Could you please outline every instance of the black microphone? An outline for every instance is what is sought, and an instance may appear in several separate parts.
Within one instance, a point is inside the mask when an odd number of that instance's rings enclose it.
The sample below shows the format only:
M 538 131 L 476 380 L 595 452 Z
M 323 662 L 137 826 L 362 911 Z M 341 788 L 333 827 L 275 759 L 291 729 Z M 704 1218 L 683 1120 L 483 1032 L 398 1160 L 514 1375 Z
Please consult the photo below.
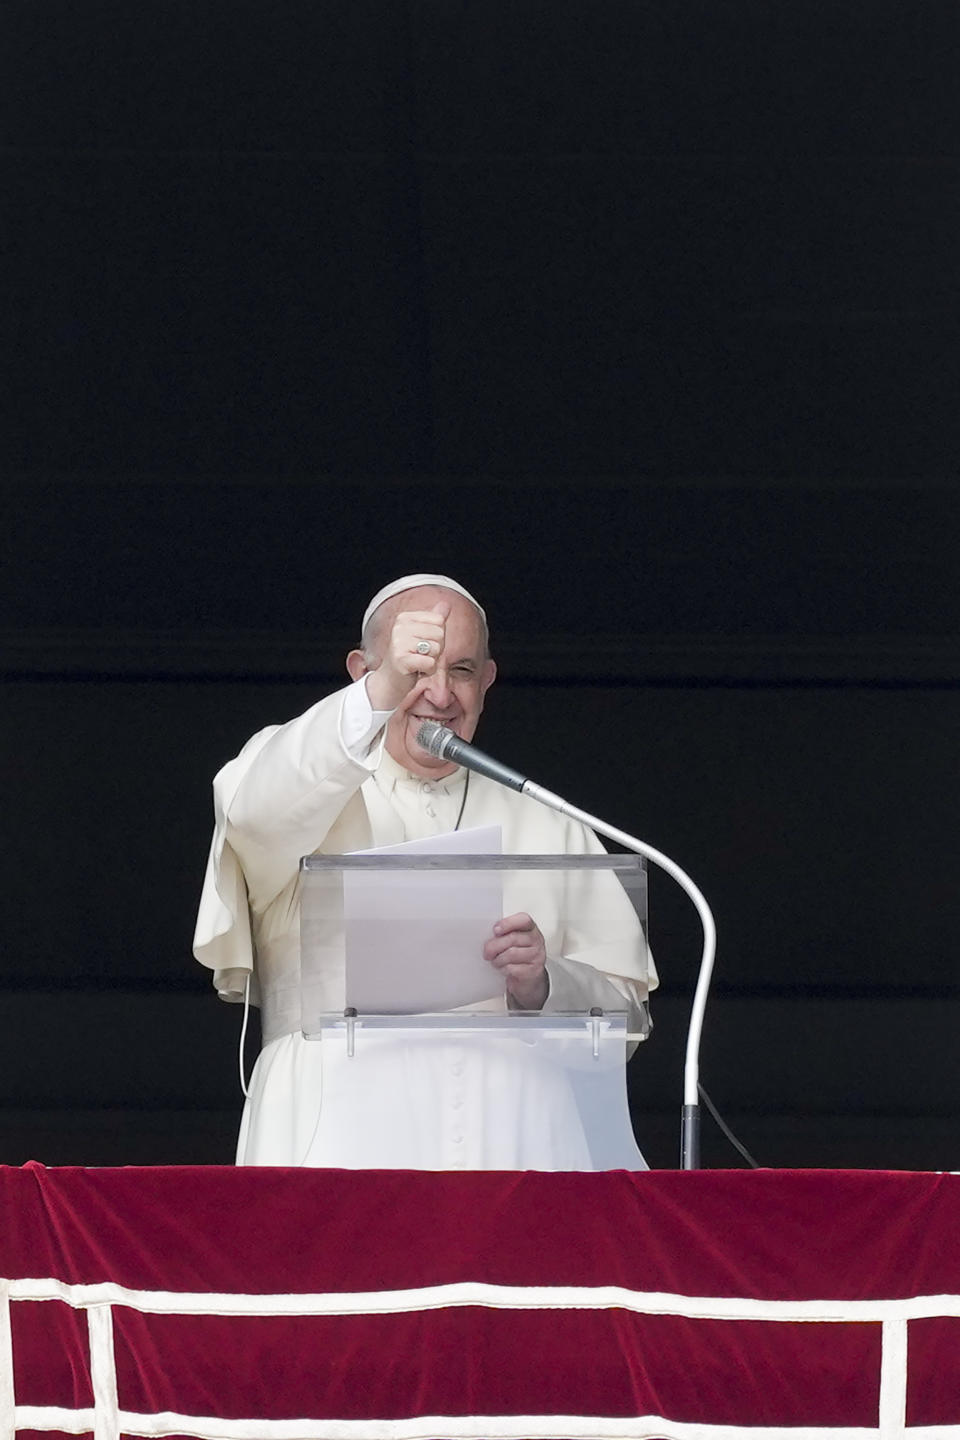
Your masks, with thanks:
M 417 733 L 417 743 L 432 756 L 466 767 L 521 793 L 530 782 L 522 775 L 486 754 L 462 739 L 451 730 L 438 722 L 428 720 L 422 723 Z

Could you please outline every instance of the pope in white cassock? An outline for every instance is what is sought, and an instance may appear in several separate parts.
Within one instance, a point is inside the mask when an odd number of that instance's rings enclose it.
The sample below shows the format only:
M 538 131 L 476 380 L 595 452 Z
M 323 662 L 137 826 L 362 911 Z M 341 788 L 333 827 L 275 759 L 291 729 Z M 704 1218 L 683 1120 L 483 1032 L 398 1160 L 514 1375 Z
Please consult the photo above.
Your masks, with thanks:
M 221 998 L 260 1004 L 263 1046 L 252 1075 L 238 1143 L 238 1164 L 514 1169 L 521 1155 L 530 1169 L 588 1168 L 582 1136 L 536 1066 L 492 1063 L 450 1047 L 431 1056 L 396 1055 L 398 1068 L 374 1094 L 357 1095 L 352 1062 L 335 1046 L 303 1038 L 300 1017 L 300 861 L 303 856 L 344 854 L 479 826 L 500 826 L 504 854 L 603 854 L 593 831 L 515 792 L 425 752 L 415 738 L 424 720 L 435 720 L 470 741 L 497 669 L 489 654 L 485 613 L 473 597 L 452 578 L 411 574 L 378 591 L 364 615 L 361 646 L 346 657 L 352 683 L 286 724 L 259 731 L 214 780 L 215 828 L 196 928 L 194 954 L 211 969 Z M 503 916 L 484 945 L 483 956 L 503 977 L 500 1011 L 628 1010 L 630 1030 L 646 1029 L 646 997 L 658 982 L 653 962 L 629 904 L 611 906 L 609 890 L 583 900 L 566 915 L 548 891 L 535 907 Z M 320 977 L 322 1009 L 342 1013 L 346 989 L 342 961 Z M 503 1112 L 505 1103 L 512 1124 L 485 1125 L 485 1115 Z M 401 1110 L 417 1105 L 417 1125 Z

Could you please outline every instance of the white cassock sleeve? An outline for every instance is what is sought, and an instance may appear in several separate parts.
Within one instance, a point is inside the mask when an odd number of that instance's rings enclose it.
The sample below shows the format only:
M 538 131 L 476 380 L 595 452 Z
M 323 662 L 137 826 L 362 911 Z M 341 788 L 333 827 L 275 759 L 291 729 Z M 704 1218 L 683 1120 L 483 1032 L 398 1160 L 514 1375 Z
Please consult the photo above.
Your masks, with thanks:
M 242 1000 L 246 980 L 254 968 L 249 911 L 251 907 L 260 912 L 296 877 L 301 857 L 317 849 L 347 803 L 379 763 L 388 712 L 372 711 L 363 680 L 322 700 L 288 724 L 268 728 L 256 734 L 214 779 L 215 824 L 194 939 L 194 955 L 215 972 L 216 989 L 223 999 Z
M 606 1011 L 627 1011 L 628 1023 L 632 1034 L 646 1036 L 650 1028 L 650 1020 L 645 1004 L 644 987 L 635 981 L 612 974 L 605 974 L 588 964 L 556 956 L 548 957 L 547 970 L 550 987 L 548 997 L 542 1008 L 544 1013 L 560 1013 L 568 1011 L 588 1011 L 596 1006 Z

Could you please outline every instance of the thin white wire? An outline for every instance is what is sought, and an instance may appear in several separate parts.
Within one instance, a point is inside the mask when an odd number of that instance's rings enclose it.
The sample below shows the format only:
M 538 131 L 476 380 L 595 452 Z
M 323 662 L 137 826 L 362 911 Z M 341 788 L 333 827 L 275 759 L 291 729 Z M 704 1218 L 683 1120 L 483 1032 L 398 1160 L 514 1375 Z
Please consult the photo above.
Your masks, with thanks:
M 318 1100 L 316 1118 L 311 1135 L 300 1161 L 296 1162 L 296 1168 L 302 1168 L 307 1165 L 307 1161 L 315 1143 L 319 1129 L 322 1111 L 322 1095 Z M 322 1041 L 316 1042 L 322 1045 Z
M 249 1091 L 245 1073 L 245 1044 L 249 1017 L 250 999 L 251 973 L 248 972 L 245 979 L 243 1005 L 244 1003 L 243 1017 L 239 1043 L 238 1059 L 240 1083 L 242 1091 L 245 1097 L 249 1097 Z
M 245 979 L 243 1000 L 244 1010 L 240 1036 L 238 1057 L 240 1084 L 244 1097 L 249 1098 L 249 1089 L 245 1072 L 245 1044 L 249 1019 L 251 976 L 249 971 Z M 305 1166 L 318 1132 L 321 1115 L 319 1104 L 316 1119 L 311 1136 L 302 1159 L 296 1163 L 298 1168 Z

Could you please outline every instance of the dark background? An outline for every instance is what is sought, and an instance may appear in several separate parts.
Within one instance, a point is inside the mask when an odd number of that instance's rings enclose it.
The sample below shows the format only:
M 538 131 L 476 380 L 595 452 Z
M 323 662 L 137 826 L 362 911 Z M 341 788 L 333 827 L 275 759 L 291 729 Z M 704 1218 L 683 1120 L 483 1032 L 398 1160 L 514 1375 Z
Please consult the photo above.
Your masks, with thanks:
M 484 747 L 675 857 L 714 904 L 720 935 L 716 986 L 704 1036 L 703 1083 L 763 1164 L 958 1168 L 957 737 L 960 727 L 958 232 L 960 22 L 954 0 L 712 0 L 492 0 L 148 0 L 7 0 L 0 27 L 2 425 L 3 857 L 0 1161 L 101 1164 L 229 1161 L 240 1109 L 234 1055 L 240 1015 L 218 1004 L 189 948 L 210 823 L 209 779 L 254 728 L 295 714 L 336 682 L 369 594 L 405 570 L 450 571 L 487 603 L 502 675 L 484 718 Z M 651 930 L 663 978 L 655 1034 L 630 1067 L 637 1132 L 652 1164 L 676 1164 L 685 1023 L 700 949 L 696 915 L 669 879 L 653 877 Z M 740 1163 L 705 1120 L 705 1162 Z

